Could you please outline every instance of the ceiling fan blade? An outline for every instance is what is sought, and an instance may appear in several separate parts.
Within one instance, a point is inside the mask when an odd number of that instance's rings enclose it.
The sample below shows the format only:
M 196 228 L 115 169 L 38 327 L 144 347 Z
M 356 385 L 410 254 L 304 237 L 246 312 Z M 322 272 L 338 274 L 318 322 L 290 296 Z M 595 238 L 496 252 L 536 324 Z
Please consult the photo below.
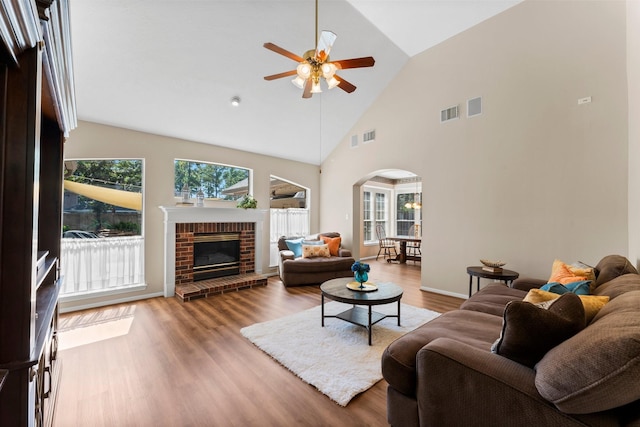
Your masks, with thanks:
M 293 60 L 297 62 L 303 62 L 306 60 L 301 57 L 276 45 L 272 43 L 268 42 L 263 45 L 265 48 L 280 54 Z
M 348 93 L 352 93 L 356 90 L 356 86 L 343 79 L 343 78 L 337 75 L 333 75 L 339 82 L 338 87 L 339 87 L 343 90 Z
M 298 74 L 296 70 L 291 70 L 284 72 L 267 76 L 264 77 L 264 79 L 269 81 L 281 78 L 290 76 Z
M 365 67 L 369 67 L 374 66 L 375 62 L 374 58 L 369 56 L 369 57 L 356 58 L 343 60 L 331 61 L 338 69 L 360 68 Z
M 305 83 L 304 89 L 303 93 L 302 98 L 311 98 L 312 96 L 311 90 L 312 88 L 312 79 L 310 78 L 308 78 Z
M 315 58 L 320 62 L 324 62 L 327 58 L 332 47 L 338 35 L 330 31 L 322 31 L 316 49 L 315 54 Z

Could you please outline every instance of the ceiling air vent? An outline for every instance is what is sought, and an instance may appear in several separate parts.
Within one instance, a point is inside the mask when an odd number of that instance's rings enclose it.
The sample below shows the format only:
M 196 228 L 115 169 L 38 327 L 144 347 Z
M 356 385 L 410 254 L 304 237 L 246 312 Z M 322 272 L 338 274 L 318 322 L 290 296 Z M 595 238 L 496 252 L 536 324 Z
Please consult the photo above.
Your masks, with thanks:
M 459 117 L 459 109 L 457 105 L 456 106 L 450 107 L 446 109 L 441 111 L 440 116 L 440 121 L 441 123 L 460 118 Z
M 370 130 L 363 133 L 363 143 L 369 143 L 374 141 L 375 139 L 375 130 Z
M 350 148 L 356 148 L 358 145 L 358 136 L 356 135 L 352 135 L 351 140 Z
M 467 102 L 467 117 L 473 117 L 482 114 L 482 97 L 475 97 L 477 98 L 469 99 Z

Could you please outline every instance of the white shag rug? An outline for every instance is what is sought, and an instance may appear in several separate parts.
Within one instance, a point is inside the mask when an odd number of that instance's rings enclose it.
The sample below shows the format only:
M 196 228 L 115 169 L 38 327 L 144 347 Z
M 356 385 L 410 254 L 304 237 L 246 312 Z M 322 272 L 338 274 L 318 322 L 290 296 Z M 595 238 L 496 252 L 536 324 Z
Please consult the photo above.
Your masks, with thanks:
M 368 334 L 367 329 L 336 318 L 325 319 L 325 326 L 321 327 L 321 310 L 320 306 L 292 315 L 266 322 L 255 324 L 241 329 L 241 333 L 254 344 L 306 382 L 312 385 L 341 406 L 346 406 L 353 397 L 369 388 L 382 379 L 381 366 L 381 356 L 384 350 L 392 341 L 438 316 L 437 312 L 401 304 L 401 326 L 397 326 L 397 318 L 385 318 L 373 326 L 372 345 L 368 346 Z M 335 315 L 353 306 L 332 301 L 325 304 L 325 315 Z M 386 314 L 397 314 L 397 302 L 385 305 L 374 306 L 372 310 Z

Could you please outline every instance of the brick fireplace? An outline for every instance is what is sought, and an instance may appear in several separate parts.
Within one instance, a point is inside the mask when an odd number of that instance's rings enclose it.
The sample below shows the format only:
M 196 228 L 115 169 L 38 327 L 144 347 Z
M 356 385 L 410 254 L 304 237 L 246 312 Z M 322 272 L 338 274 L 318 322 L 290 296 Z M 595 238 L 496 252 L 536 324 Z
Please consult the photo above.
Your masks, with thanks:
M 262 274 L 264 253 L 268 253 L 263 246 L 269 242 L 264 237 L 264 223 L 267 217 L 268 210 L 226 208 L 161 206 L 164 216 L 164 251 L 165 255 L 164 270 L 164 291 L 165 297 L 177 296 L 184 301 L 214 295 L 232 290 L 266 284 L 266 276 Z M 193 281 L 193 237 L 199 234 L 214 234 L 216 233 L 240 233 L 240 273 L 236 275 L 197 281 Z
M 176 285 L 181 284 L 190 283 L 194 281 L 194 237 L 199 234 L 235 233 L 239 233 L 240 247 L 240 255 L 239 274 L 253 273 L 255 269 L 255 223 L 247 222 L 241 223 L 184 223 L 176 224 L 176 233 L 175 246 L 176 256 L 175 279 Z

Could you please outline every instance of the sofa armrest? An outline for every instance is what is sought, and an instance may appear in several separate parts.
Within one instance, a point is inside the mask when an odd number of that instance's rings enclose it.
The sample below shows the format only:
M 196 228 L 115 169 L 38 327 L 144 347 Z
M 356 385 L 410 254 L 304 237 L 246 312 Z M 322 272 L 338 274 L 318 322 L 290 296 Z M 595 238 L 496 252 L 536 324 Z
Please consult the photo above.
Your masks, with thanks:
M 417 370 L 417 399 L 420 422 L 420 426 L 463 425 L 478 425 L 478 416 L 482 416 L 482 425 L 528 425 L 578 425 L 575 420 L 560 412 L 551 404 L 541 397 L 535 386 L 535 370 L 503 357 L 492 353 L 487 349 L 482 349 L 448 338 L 438 338 L 422 348 L 416 356 Z
M 343 248 L 339 248 L 338 255 L 341 257 L 351 257 L 352 255 L 351 251 L 348 249 Z
M 510 286 L 515 289 L 523 290 L 524 291 L 528 291 L 535 288 L 539 288 L 548 282 L 547 281 L 540 279 L 529 278 L 523 277 L 525 278 L 520 278 L 516 279 L 512 282 Z
M 291 260 L 295 259 L 295 256 L 293 251 L 287 250 L 282 250 L 284 251 L 280 251 L 280 255 L 281 261 L 287 260 Z

